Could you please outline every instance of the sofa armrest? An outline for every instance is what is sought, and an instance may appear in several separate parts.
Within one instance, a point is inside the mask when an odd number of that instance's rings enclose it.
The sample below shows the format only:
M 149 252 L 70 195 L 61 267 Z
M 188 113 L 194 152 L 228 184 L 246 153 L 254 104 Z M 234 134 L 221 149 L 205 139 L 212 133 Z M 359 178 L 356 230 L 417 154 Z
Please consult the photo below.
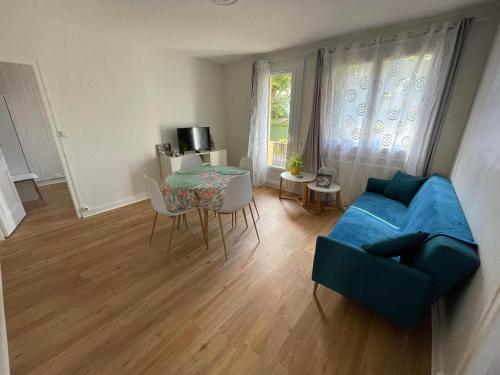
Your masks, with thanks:
M 369 254 L 361 249 L 321 235 L 317 240 L 313 266 L 312 279 L 317 282 L 338 292 L 404 327 L 411 328 L 417 323 L 431 281 L 429 276 L 419 271 L 398 263 L 393 260 Z
M 431 305 L 472 274 L 480 266 L 480 260 L 473 246 L 467 244 L 458 240 L 442 235 L 438 235 L 425 242 L 423 246 L 416 251 L 412 251 L 405 254 L 401 257 L 401 262 L 430 276 L 432 280 L 426 300 L 426 305 Z
M 379 194 L 383 194 L 384 190 L 386 186 L 389 181 L 387 180 L 375 178 L 369 178 L 367 184 L 366 191 Z

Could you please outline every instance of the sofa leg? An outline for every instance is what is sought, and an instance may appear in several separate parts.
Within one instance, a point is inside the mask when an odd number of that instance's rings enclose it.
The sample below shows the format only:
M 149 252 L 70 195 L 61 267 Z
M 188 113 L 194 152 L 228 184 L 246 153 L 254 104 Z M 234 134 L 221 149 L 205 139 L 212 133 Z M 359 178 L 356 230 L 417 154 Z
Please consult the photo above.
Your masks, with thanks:
M 315 281 L 313 291 L 313 295 L 316 296 L 316 294 L 319 284 L 316 282 Z

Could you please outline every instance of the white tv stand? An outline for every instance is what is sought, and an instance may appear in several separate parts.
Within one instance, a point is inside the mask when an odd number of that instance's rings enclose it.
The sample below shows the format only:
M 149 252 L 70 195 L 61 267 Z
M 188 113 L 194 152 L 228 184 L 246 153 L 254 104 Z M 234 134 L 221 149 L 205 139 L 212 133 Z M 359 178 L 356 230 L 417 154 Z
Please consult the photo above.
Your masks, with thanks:
M 195 154 L 200 156 L 203 165 L 216 166 L 223 166 L 227 165 L 227 150 L 222 150 L 214 149 L 216 150 L 198 152 L 200 153 L 191 152 L 188 154 Z M 169 175 L 173 174 L 181 168 L 181 162 L 183 155 L 175 157 L 175 156 L 160 155 L 159 159 L 160 161 L 160 166 L 163 180 Z

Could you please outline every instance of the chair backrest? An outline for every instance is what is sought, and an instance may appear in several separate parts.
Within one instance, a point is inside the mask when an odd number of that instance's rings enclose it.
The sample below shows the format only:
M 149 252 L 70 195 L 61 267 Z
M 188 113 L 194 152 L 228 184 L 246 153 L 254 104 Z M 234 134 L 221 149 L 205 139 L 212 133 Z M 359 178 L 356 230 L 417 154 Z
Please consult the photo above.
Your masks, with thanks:
M 253 181 L 253 162 L 251 158 L 247 156 L 243 156 L 240 160 L 239 164 L 239 168 L 241 169 L 248 170 L 250 173 L 250 178 L 252 183 Z
M 152 205 L 154 210 L 159 213 L 163 215 L 169 215 L 170 213 L 166 207 L 164 199 L 157 182 L 153 179 L 145 175 L 144 174 L 144 178 L 146 183 L 146 188 Z
M 183 155 L 181 158 L 181 169 L 197 168 L 202 166 L 202 162 L 200 156 L 196 154 L 186 154 L 188 155 Z
M 250 178 L 250 173 L 244 173 L 246 174 L 236 175 L 230 178 L 229 182 L 223 197 L 223 203 L 222 208 L 218 211 L 225 213 L 234 212 L 250 204 L 252 197 L 252 188 Z

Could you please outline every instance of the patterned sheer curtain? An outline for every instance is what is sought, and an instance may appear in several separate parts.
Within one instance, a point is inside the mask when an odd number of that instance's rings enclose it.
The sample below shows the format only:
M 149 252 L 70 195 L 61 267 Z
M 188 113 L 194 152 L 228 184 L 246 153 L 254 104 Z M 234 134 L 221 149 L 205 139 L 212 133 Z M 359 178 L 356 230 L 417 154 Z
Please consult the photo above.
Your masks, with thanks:
M 386 40 L 379 38 L 373 41 L 339 47 L 325 54 L 322 82 L 321 129 L 321 153 L 326 165 L 336 167 L 339 175 L 337 181 L 343 188 L 342 204 L 350 204 L 365 188 L 368 177 L 390 178 L 398 169 L 411 174 L 422 175 L 428 144 L 450 62 L 451 53 L 456 39 L 456 26 L 445 23 L 414 32 L 403 33 Z
M 248 148 L 248 156 L 252 159 L 253 165 L 253 184 L 256 186 L 265 186 L 266 181 L 267 167 L 268 127 L 269 115 L 270 89 L 271 63 L 262 60 L 254 62 L 253 67 L 252 90 L 252 98 L 251 117 Z

